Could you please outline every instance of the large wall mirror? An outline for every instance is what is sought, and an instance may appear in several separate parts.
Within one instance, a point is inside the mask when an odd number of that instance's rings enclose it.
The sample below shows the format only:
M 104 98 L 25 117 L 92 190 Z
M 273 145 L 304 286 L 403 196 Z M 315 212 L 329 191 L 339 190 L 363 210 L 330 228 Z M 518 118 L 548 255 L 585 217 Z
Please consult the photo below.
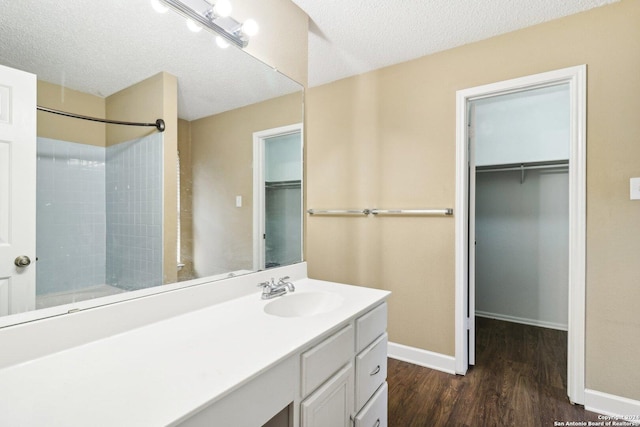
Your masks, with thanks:
M 37 269 L 34 289 L 22 302 L 8 301 L 10 290 L 0 290 L 2 326 L 21 312 L 31 311 L 32 317 L 55 315 L 69 310 L 69 303 L 115 301 L 128 295 L 145 295 L 175 282 L 194 284 L 302 261 L 302 149 L 303 91 L 302 86 L 234 46 L 223 49 L 215 45 L 215 35 L 205 30 L 194 32 L 187 27 L 184 17 L 172 12 L 158 14 L 148 0 L 28 0 L 3 3 L 0 13 L 0 65 L 36 74 L 38 106 L 94 117 L 136 122 L 152 122 L 164 118 L 166 130 L 99 123 L 37 111 L 36 262 L 29 267 Z

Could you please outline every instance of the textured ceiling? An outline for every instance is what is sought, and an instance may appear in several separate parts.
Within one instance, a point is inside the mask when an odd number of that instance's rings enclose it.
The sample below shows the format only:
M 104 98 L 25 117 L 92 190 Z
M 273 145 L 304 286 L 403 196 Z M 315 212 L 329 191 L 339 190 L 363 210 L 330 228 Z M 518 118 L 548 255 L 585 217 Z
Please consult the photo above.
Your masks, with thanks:
M 423 56 L 583 11 L 614 2 L 619 0 L 320 0 L 292 0 L 310 16 L 309 57 L 309 86 L 315 86 L 336 80 Z
M 179 91 L 179 116 L 190 120 L 229 110 L 300 90 L 301 87 L 247 54 L 235 48 L 219 49 L 213 41 L 213 35 L 205 31 L 194 33 L 187 29 L 184 19 L 175 13 L 158 14 L 152 10 L 149 0 L 0 0 L 0 64 L 34 73 L 42 80 L 87 93 L 105 97 L 162 71 L 178 76 Z
M 152 11 L 149 0 L 0 0 L 0 64 L 33 72 L 40 79 L 99 96 L 107 96 L 162 71 L 178 76 L 179 92 L 179 116 L 190 120 L 251 104 L 298 90 L 298 86 L 245 53 L 233 48 L 222 50 L 215 46 L 212 35 L 204 30 L 196 34 L 187 30 L 184 19 L 174 13 L 158 14 Z M 309 85 L 314 86 L 383 67 L 614 2 L 619 0 L 298 0 L 292 0 L 310 16 L 309 55 Z M 205 0 L 184 0 L 194 4 Z

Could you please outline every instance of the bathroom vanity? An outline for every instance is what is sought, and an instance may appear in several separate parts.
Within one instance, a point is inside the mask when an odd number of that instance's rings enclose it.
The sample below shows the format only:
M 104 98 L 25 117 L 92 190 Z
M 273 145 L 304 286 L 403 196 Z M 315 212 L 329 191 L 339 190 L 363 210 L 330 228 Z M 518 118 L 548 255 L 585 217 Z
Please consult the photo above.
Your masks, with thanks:
M 181 425 L 186 426 L 302 426 L 386 426 L 387 397 L 386 378 L 386 299 L 390 292 L 307 279 L 305 263 L 183 288 L 160 294 L 1 329 L 0 340 L 11 355 L 0 357 L 0 425 L 127 426 Z M 289 275 L 297 290 L 270 300 L 262 300 L 258 282 Z

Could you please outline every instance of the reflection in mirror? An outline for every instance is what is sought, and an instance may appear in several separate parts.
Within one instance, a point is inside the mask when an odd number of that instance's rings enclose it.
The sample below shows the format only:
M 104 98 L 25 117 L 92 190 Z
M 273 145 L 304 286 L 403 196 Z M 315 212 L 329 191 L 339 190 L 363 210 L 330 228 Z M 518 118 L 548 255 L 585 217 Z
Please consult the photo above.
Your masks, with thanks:
M 155 128 L 111 125 L 38 112 L 37 122 L 36 222 L 35 267 L 33 292 L 22 292 L 24 302 L 10 301 L 0 288 L 0 313 L 6 315 L 40 308 L 43 316 L 59 314 L 49 307 L 102 297 L 114 299 L 113 295 L 148 288 L 162 289 L 163 284 L 202 278 L 215 279 L 302 260 L 302 155 L 302 87 L 239 49 L 218 49 L 213 33 L 188 31 L 184 18 L 174 13 L 156 14 L 148 0 L 119 0 L 107 2 L 95 0 L 30 0 L 3 4 L 0 19 L 0 65 L 32 73 L 37 77 L 37 105 L 86 116 L 115 120 L 152 123 L 162 117 L 167 127 L 161 134 Z M 254 160 L 256 134 L 288 128 L 295 129 L 262 139 L 267 150 Z M 256 170 L 264 174 L 256 187 Z
M 265 265 L 259 268 L 270 268 L 293 263 L 301 261 L 302 255 L 302 218 L 300 214 L 302 203 L 302 190 L 301 186 L 302 174 L 302 149 L 301 130 L 288 134 L 278 134 L 265 139 L 265 179 L 264 183 L 265 193 L 263 210 L 265 218 Z
M 254 133 L 254 188 L 258 189 L 257 197 L 254 201 L 254 218 L 256 222 L 254 229 L 254 248 L 258 252 L 254 254 L 254 269 L 259 270 L 299 262 L 302 258 L 302 218 L 300 214 L 302 205 L 302 128 L 299 124 Z

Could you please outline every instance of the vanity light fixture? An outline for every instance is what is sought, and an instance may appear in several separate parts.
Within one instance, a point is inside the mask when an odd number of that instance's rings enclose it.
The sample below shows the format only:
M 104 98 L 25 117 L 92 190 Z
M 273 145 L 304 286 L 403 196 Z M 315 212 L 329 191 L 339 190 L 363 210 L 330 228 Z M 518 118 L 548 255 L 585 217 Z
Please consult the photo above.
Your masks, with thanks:
M 251 37 L 257 35 L 258 31 L 259 31 L 259 27 L 256 21 L 252 19 L 247 19 L 242 25 L 241 30 L 246 36 Z
M 224 49 L 228 48 L 230 45 L 225 39 L 219 36 L 216 36 L 215 40 L 216 44 L 219 48 Z
M 188 18 L 187 21 L 187 27 L 193 32 L 198 32 L 202 30 L 202 26 L 198 24 L 190 18 Z
M 159 13 L 166 13 L 169 9 L 169 8 L 161 3 L 160 0 L 151 0 L 151 4 L 154 10 Z
M 161 6 L 167 6 L 173 9 L 178 13 L 188 19 L 187 24 L 192 31 L 197 32 L 199 27 L 203 27 L 209 29 L 217 34 L 216 43 L 220 48 L 227 48 L 231 43 L 241 48 L 247 47 L 250 37 L 258 33 L 258 25 L 254 19 L 247 19 L 244 23 L 240 23 L 230 16 L 232 9 L 229 0 L 200 0 L 203 4 L 203 8 L 201 12 L 194 9 L 180 0 L 152 0 L 152 4 L 155 10 L 160 12 L 155 3 Z M 190 5 L 195 1 L 189 1 Z
M 232 9 L 231 3 L 227 0 L 216 0 L 218 1 L 210 0 L 206 0 L 212 7 L 207 13 L 208 15 L 218 17 L 228 17 L 231 15 Z

